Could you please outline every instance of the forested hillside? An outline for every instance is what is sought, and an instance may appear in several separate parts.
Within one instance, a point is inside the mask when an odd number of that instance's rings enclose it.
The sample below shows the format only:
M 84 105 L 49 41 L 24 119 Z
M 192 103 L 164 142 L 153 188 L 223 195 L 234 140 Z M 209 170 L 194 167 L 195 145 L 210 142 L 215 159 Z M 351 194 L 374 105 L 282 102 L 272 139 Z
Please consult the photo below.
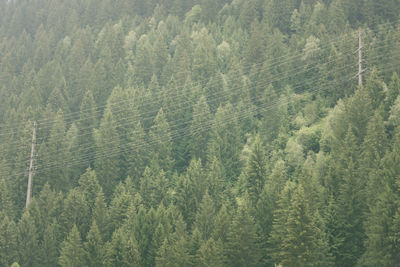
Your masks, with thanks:
M 318 266 L 400 266 L 400 78 L 400 2 L 395 0 L 69 0 L 0 0 L 0 266 L 127 266 L 276 266 L 289 267 Z M 27 206 L 28 175 L 32 174 L 32 198 Z

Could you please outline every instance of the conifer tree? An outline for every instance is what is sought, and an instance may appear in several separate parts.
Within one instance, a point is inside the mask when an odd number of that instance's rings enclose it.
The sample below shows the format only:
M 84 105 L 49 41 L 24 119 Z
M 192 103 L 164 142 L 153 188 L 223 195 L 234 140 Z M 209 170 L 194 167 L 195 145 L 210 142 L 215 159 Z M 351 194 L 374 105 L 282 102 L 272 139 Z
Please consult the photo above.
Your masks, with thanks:
M 293 265 L 306 266 L 310 264 L 314 264 L 317 266 L 332 266 L 331 257 L 330 259 L 328 244 L 322 229 L 318 228 L 320 227 L 315 220 L 315 216 L 310 209 L 309 202 L 308 204 L 302 186 L 300 184 L 292 197 L 291 206 L 289 210 L 286 225 L 286 234 L 283 238 L 282 247 L 282 264 L 290 266 Z
M 375 201 L 371 204 L 364 223 L 365 227 L 365 233 L 367 237 L 365 241 L 365 251 L 358 261 L 358 266 L 389 266 L 397 264 L 399 259 L 398 252 L 399 248 L 398 241 L 399 239 L 398 234 L 400 222 L 400 218 L 399 203 L 400 199 L 399 195 L 399 184 L 396 178 L 400 173 L 399 162 L 400 164 L 400 139 L 397 133 L 392 151 L 386 155 L 383 161 L 383 168 L 380 174 L 381 179 L 379 187 L 382 191 L 374 192 L 367 192 L 370 194 L 376 194 Z
M 116 127 L 116 123 L 112 114 L 110 107 L 106 108 L 104 116 L 101 122 L 100 127 L 95 133 L 96 141 L 96 159 L 94 164 L 99 181 L 104 191 L 106 196 L 110 196 L 115 186 L 121 178 L 120 175 L 120 141 L 118 133 Z
M 55 168 L 51 172 L 47 174 L 47 178 L 50 183 L 55 190 L 66 190 L 71 188 L 71 181 L 69 181 L 66 169 L 64 168 L 64 164 L 61 164 L 65 161 L 65 157 L 67 150 L 67 145 L 65 141 L 66 128 L 65 123 L 63 118 L 63 114 L 61 110 L 59 110 L 56 115 L 55 121 L 52 128 L 50 132 L 49 142 L 47 148 L 47 152 L 50 162 L 55 162 L 56 164 Z
M 140 262 L 140 254 L 138 250 L 138 245 L 132 234 L 125 233 L 122 229 L 117 229 L 113 234 L 112 241 L 108 244 L 107 253 L 107 257 L 106 266 L 121 266 L 125 267 L 138 265 Z
M 208 149 L 208 158 L 212 158 L 215 157 L 220 160 L 223 170 L 225 178 L 232 181 L 236 180 L 239 174 L 239 170 L 241 166 L 239 153 L 241 149 L 240 139 L 240 132 L 232 105 L 228 104 L 227 106 L 218 108 L 212 127 L 212 135 Z
M 79 191 L 82 192 L 88 205 L 90 210 L 93 210 L 95 203 L 96 196 L 98 195 L 101 190 L 101 186 L 99 184 L 95 170 L 93 170 L 89 167 L 84 174 L 81 175 L 79 179 Z
M 385 95 L 384 95 L 386 90 L 387 92 L 387 88 L 385 84 L 379 78 L 377 74 L 377 70 L 375 69 L 374 69 L 368 78 L 366 82 L 365 88 L 368 93 L 369 97 L 371 100 L 372 107 L 373 109 L 377 109 L 383 102 Z
M 96 225 L 103 240 L 104 240 L 110 236 L 110 225 L 109 210 L 105 201 L 105 197 L 103 192 L 100 190 L 97 195 L 95 200 L 94 207 L 92 211 L 93 221 L 96 221 Z
M 201 96 L 196 104 L 193 109 L 193 117 L 190 128 L 191 141 L 190 142 L 190 154 L 192 158 L 198 158 L 202 160 L 202 162 L 206 162 L 206 152 L 207 146 L 210 136 L 209 131 L 205 130 L 209 125 L 211 121 L 211 116 L 209 108 L 207 104 L 205 96 Z
M 374 204 L 375 201 L 373 196 L 378 195 L 380 191 L 384 189 L 382 182 L 381 175 L 382 163 L 381 159 L 385 156 L 388 146 L 388 142 L 383 120 L 377 111 L 371 119 L 367 127 L 367 134 L 362 145 L 362 158 L 360 164 L 360 172 L 364 177 L 368 179 L 366 183 L 366 192 L 370 197 L 366 196 L 368 203 Z
M 226 260 L 224 252 L 223 244 L 220 240 L 216 241 L 215 242 L 213 238 L 211 238 L 204 243 L 203 243 L 199 250 L 198 255 L 198 256 L 200 260 L 200 266 L 209 267 L 213 266 L 218 267 L 226 266 Z
M 192 160 L 185 174 L 180 176 L 176 186 L 175 203 L 176 207 L 179 209 L 189 228 L 191 227 L 195 219 L 196 212 L 199 204 L 205 191 L 206 187 L 206 182 L 200 160 Z
M 60 236 L 64 237 L 68 234 L 72 226 L 76 226 L 83 235 L 85 235 L 89 229 L 90 225 L 90 211 L 89 206 L 83 193 L 76 189 L 71 189 L 68 194 L 64 200 L 63 209 L 59 218 L 60 230 L 62 235 Z
M 159 250 L 158 255 L 156 259 L 156 266 L 188 266 L 192 263 L 192 258 L 188 247 L 189 243 L 187 239 L 186 225 L 181 215 L 179 215 L 177 219 L 175 227 L 175 231 L 170 238 L 166 238 L 163 243 Z
M 250 214 L 249 210 L 249 206 L 248 199 L 242 199 L 244 203 L 240 203 L 227 234 L 226 253 L 227 258 L 230 266 L 256 266 L 260 264 L 261 252 L 256 231 L 254 219 Z
M 56 266 L 58 261 L 59 253 L 59 248 L 58 231 L 57 229 L 58 225 L 56 221 L 54 219 L 54 222 L 48 226 L 44 232 L 43 239 L 41 243 L 41 248 L 42 252 L 41 257 L 41 264 L 43 264 L 43 266 Z
M 196 215 L 196 219 L 194 225 L 196 228 L 201 234 L 202 241 L 203 240 L 208 240 L 211 236 L 214 229 L 214 224 L 216 212 L 213 201 L 209 195 L 207 191 L 204 195 L 202 200 L 200 204 Z
M 216 54 L 216 47 L 215 42 L 208 32 L 206 28 L 202 28 L 199 34 L 199 42 L 197 46 L 194 51 L 193 58 L 193 79 L 196 81 L 201 82 L 202 85 L 205 85 L 210 78 L 214 72 L 216 67 L 216 60 L 215 62 Z
M 93 130 L 97 124 L 97 120 L 95 108 L 96 105 L 94 101 L 93 95 L 91 91 L 87 91 L 85 95 L 82 100 L 80 108 L 79 124 L 77 125 L 79 138 L 78 136 L 79 151 L 77 160 L 82 161 L 87 158 L 90 164 L 84 164 L 82 163 L 80 168 L 81 172 L 89 166 L 92 166 L 95 153 L 95 143 L 93 134 Z
M 257 202 L 259 197 L 263 189 L 266 176 L 266 159 L 264 154 L 264 150 L 261 142 L 259 136 L 256 136 L 254 142 L 252 146 L 251 153 L 245 168 L 246 186 L 247 191 L 250 199 L 254 206 Z
M 101 233 L 98 228 L 95 220 L 93 220 L 90 230 L 88 233 L 87 237 L 87 241 L 84 243 L 84 247 L 86 251 L 85 255 L 86 259 L 86 266 L 103 266 L 104 259 L 103 242 L 103 241 L 101 237 Z
M 8 216 L 4 216 L 0 222 L 0 264 L 3 266 L 8 266 L 13 263 L 17 259 L 18 253 L 18 244 L 17 240 L 18 232 L 17 227 L 13 221 L 8 218 Z
M 343 158 L 340 161 L 343 167 L 339 167 L 341 169 L 340 176 L 343 180 L 339 181 L 337 204 L 338 223 L 340 228 L 339 233 L 344 239 L 339 251 L 340 255 L 337 259 L 337 264 L 344 266 L 354 266 L 358 257 L 362 255 L 364 249 L 363 244 L 365 237 L 365 233 L 363 227 L 364 216 L 366 208 L 366 200 L 363 194 L 365 187 L 365 178 L 359 176 L 358 168 L 359 164 L 358 157 L 356 153 L 357 143 L 357 139 L 349 128 L 348 133 L 344 142 L 345 147 L 341 154 Z
M 19 263 L 23 266 L 35 266 L 41 261 L 40 256 L 40 252 L 38 236 L 36 227 L 33 220 L 28 211 L 25 211 L 18 225 L 18 243 Z
M 165 174 L 163 170 L 159 171 L 155 170 L 151 170 L 150 168 L 146 167 L 142 178 L 140 184 L 140 193 L 143 198 L 144 204 L 149 208 L 151 207 L 156 208 L 167 196 L 168 181 L 165 177 Z
M 396 72 L 393 73 L 393 74 L 386 93 L 385 102 L 385 110 L 387 113 L 391 110 L 390 109 L 395 102 L 398 95 L 400 95 L 400 80 Z
M 220 163 L 218 159 L 214 157 L 209 164 L 208 168 L 207 181 L 207 185 L 206 189 L 208 193 L 212 198 L 214 202 L 214 206 L 218 209 L 219 209 L 225 199 L 226 195 L 223 175 L 222 170 Z
M 74 267 L 81 266 L 85 265 L 85 254 L 86 252 L 83 246 L 80 234 L 76 225 L 74 225 L 66 240 L 62 243 L 62 247 L 61 252 L 58 263 L 63 267 Z
M 151 157 L 150 164 L 156 168 L 164 170 L 168 177 L 170 174 L 174 165 L 172 154 L 172 142 L 170 128 L 162 109 L 160 109 L 154 121 L 154 125 L 150 129 L 149 137 L 151 150 Z
M 129 135 L 126 149 L 127 151 L 127 169 L 126 173 L 133 178 L 135 185 L 138 186 L 140 177 L 142 176 L 145 169 L 145 167 L 148 162 L 148 155 L 146 145 L 145 133 L 139 121 L 136 126 Z
M 227 240 L 228 232 L 231 226 L 231 222 L 232 218 L 230 214 L 228 213 L 228 209 L 226 205 L 222 205 L 215 219 L 215 225 L 212 236 L 214 240 L 221 240 L 224 244 Z

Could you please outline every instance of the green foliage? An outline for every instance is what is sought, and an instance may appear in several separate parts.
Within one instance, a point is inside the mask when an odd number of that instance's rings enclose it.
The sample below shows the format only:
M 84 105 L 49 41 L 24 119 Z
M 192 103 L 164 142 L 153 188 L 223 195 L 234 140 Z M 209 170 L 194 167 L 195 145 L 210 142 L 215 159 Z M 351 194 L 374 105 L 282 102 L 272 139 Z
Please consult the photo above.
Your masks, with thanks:
M 40 256 L 39 243 L 37 231 L 36 227 L 32 218 L 28 212 L 24 212 L 20 221 L 18 225 L 18 234 L 17 238 L 18 242 L 19 263 L 23 266 L 36 266 L 40 261 Z
M 5 266 L 9 266 L 13 262 L 16 260 L 18 252 L 17 248 L 18 246 L 17 240 L 17 236 L 18 232 L 15 223 L 6 216 L 1 220 L 0 225 L 0 261 L 1 265 Z
M 266 176 L 267 168 L 266 158 L 264 154 L 264 150 L 261 142 L 259 137 L 257 135 L 252 146 L 251 153 L 247 163 L 245 174 L 246 178 L 246 188 L 249 195 L 250 199 L 253 203 L 253 204 L 257 203 L 259 196 L 263 189 Z
M 94 163 L 95 168 L 101 185 L 107 197 L 110 196 L 115 186 L 121 178 L 119 164 L 120 166 L 120 141 L 118 133 L 116 127 L 116 123 L 111 112 L 110 108 L 106 108 L 104 116 L 101 122 L 99 130 L 95 131 L 96 147 L 96 159 Z
M 84 249 L 78 228 L 74 225 L 66 240 L 62 244 L 61 254 L 59 258 L 59 264 L 64 267 L 70 267 L 81 266 L 85 264 L 85 249 Z
M 152 150 L 150 164 L 156 168 L 163 169 L 169 176 L 171 172 L 174 164 L 172 156 L 172 144 L 170 128 L 162 109 L 160 109 L 154 121 L 154 125 L 150 128 L 149 139 L 150 145 Z
M 244 198 L 243 202 L 245 203 L 240 203 L 237 212 L 233 218 L 227 234 L 227 239 L 226 248 L 227 252 L 226 256 L 228 260 L 230 266 L 242 266 L 246 265 L 251 266 L 255 266 L 259 265 L 262 253 L 260 247 L 257 236 L 256 231 L 254 219 L 250 214 L 248 204 L 249 206 L 248 200 Z
M 164 0 L 4 1 L 0 2 L 0 225 L 0 265 L 43 266 L 282 266 L 394 266 L 399 262 L 399 178 L 400 81 L 398 77 L 400 53 L 399 23 L 400 5 L 398 1 L 346 0 Z M 33 199 L 26 209 L 27 171 L 31 153 L 32 125 L 35 120 L 37 125 L 33 170 Z M 357 87 L 357 52 L 359 31 L 363 37 L 362 60 L 364 86 Z
M 271 248 L 271 254 L 273 262 L 290 266 L 294 265 L 305 266 L 313 265 L 318 266 L 332 266 L 333 264 L 329 250 L 328 241 L 324 232 L 323 225 L 319 222 L 317 214 L 312 211 L 304 192 L 302 185 L 298 185 L 288 182 L 283 192 L 279 201 L 279 209 L 275 216 L 274 221 L 273 230 L 271 236 L 275 246 Z
M 104 244 L 98 227 L 97 226 L 96 221 L 94 220 L 89 231 L 87 236 L 87 240 L 84 244 L 84 247 L 86 251 L 86 265 L 89 266 L 103 266 L 104 258 Z

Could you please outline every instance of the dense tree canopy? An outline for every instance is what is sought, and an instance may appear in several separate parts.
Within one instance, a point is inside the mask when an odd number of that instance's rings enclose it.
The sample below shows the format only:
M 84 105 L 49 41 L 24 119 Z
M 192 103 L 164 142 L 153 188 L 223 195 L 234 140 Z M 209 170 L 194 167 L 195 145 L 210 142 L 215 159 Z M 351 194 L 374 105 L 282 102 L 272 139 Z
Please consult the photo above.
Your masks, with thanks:
M 400 259 L 400 54 L 399 2 L 394 0 L 117 0 L 29 0 L 0 0 L 0 266 L 374 266 L 398 266 Z M 33 166 L 33 200 L 25 207 L 33 123 L 37 124 Z M 363 85 L 357 85 L 359 32 L 362 38 Z

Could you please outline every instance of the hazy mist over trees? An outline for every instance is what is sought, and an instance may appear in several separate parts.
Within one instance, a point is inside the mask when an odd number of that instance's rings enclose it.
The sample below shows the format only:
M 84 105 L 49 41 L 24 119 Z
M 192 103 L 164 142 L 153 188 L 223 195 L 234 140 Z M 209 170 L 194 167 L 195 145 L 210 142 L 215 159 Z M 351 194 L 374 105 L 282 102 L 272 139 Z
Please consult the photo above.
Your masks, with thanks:
M 400 2 L 395 0 L 75 0 L 0 0 L 0 266 L 123 266 L 280 266 L 284 267 L 327 266 L 400 266 L 400 77 Z M 32 199 L 26 208 L 29 172 L 32 176 Z

